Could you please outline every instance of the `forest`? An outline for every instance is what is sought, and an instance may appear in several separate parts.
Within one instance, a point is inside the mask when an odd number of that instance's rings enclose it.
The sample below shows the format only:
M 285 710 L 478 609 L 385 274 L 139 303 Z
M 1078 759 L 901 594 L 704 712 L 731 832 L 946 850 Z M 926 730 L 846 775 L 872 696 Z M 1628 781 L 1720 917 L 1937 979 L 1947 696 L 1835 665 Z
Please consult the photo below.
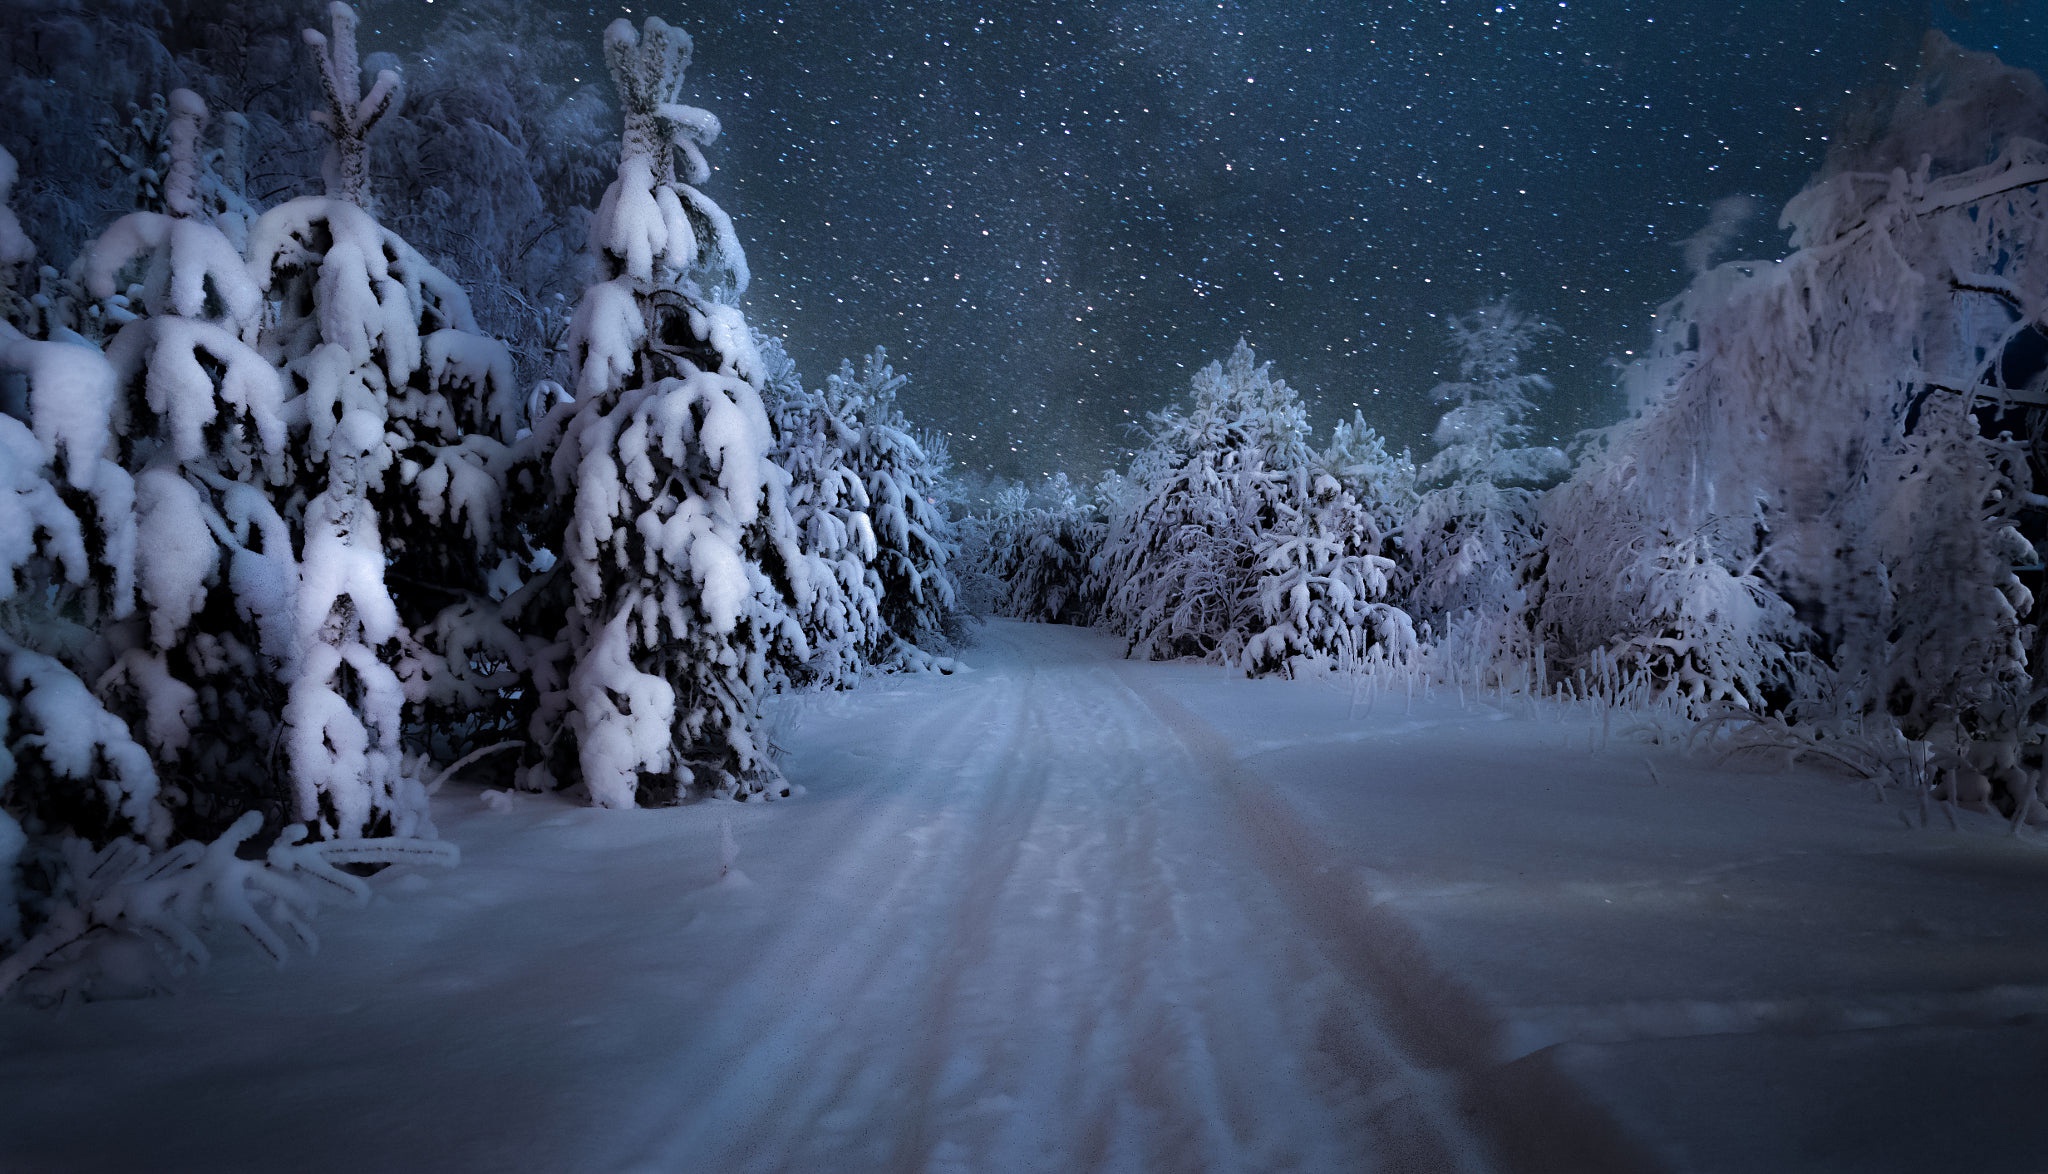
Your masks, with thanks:
M 1562 446 L 1538 443 L 1529 421 L 1551 388 L 1529 357 L 1556 328 L 1508 295 L 1448 317 L 1431 451 L 1399 451 L 1362 411 L 1326 430 L 1248 339 L 1202 366 L 1176 405 L 1147 417 L 1132 460 L 1094 480 L 965 487 L 942 436 L 905 417 L 891 355 L 878 347 L 816 380 L 746 316 L 747 249 L 709 187 L 720 119 L 686 102 L 691 37 L 656 17 L 605 31 L 610 93 L 562 88 L 494 51 L 508 40 L 541 54 L 560 31 L 510 5 L 440 39 L 425 62 L 361 56 L 354 10 L 237 0 L 211 5 L 11 6 L 0 14 L 0 104 L 25 125 L 63 127 L 0 159 L 0 557 L 0 994 L 41 1004 L 126 990 L 205 962 L 213 937 L 232 930 L 279 959 L 312 942 L 313 913 L 392 864 L 455 863 L 432 818 L 433 797 L 464 772 L 610 809 L 790 796 L 765 707 L 777 693 L 862 689 L 882 674 L 953 674 L 983 615 L 1101 629 L 1133 659 L 1202 661 L 1233 673 L 1558 698 L 1674 717 L 1707 736 L 1839 767 L 1920 802 L 1992 812 L 2018 830 L 2047 819 L 2039 600 L 2048 504 L 2039 492 L 2048 395 L 2048 97 L 2040 78 L 1930 32 L 1916 74 L 1869 136 L 1838 138 L 1781 216 L 1783 257 L 1719 262 L 1703 246 L 1618 377 L 1629 413 Z

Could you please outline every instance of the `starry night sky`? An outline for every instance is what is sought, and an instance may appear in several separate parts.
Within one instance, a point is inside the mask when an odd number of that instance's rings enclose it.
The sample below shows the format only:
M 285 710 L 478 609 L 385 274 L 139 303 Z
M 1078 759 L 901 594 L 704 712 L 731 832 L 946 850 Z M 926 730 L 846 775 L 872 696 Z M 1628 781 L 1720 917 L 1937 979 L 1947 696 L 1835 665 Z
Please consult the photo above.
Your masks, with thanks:
M 1907 80 L 1929 25 L 2039 70 L 2048 60 L 2030 5 L 1978 4 L 1965 16 L 1919 3 L 1828 0 L 1414 0 L 1404 3 L 1079 2 L 935 3 L 595 5 L 587 11 L 589 60 L 557 64 L 572 75 L 603 77 L 598 35 L 611 18 L 659 15 L 695 37 L 697 57 L 684 96 L 724 121 L 707 192 L 733 215 L 754 269 L 749 318 L 786 338 L 809 383 L 879 343 L 913 380 L 902 399 L 913 419 L 950 433 L 957 467 L 1017 478 L 1060 469 L 1086 478 L 1120 458 L 1132 421 L 1182 395 L 1192 371 L 1244 336 L 1309 403 L 1319 433 L 1359 405 L 1381 430 L 1423 452 L 1436 411 L 1427 394 L 1448 369 L 1442 318 L 1505 293 L 1564 328 L 1535 360 L 1558 384 L 1538 428 L 1559 441 L 1621 415 L 1610 363 L 1645 340 L 1651 309 L 1686 284 L 1680 246 L 1721 196 L 1750 194 L 1760 206 L 1735 252 L 1780 255 L 1775 211 L 1806 181 L 1850 105 Z M 382 34 L 364 45 L 404 52 L 430 2 L 373 5 Z

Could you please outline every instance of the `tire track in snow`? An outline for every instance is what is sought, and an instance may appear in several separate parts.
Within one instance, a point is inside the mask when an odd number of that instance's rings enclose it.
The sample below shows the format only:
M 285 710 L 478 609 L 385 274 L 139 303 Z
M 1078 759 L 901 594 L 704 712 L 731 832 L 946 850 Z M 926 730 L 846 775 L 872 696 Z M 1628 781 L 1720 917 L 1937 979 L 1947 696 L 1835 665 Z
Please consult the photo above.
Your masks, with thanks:
M 721 1085 L 710 1091 L 658 1080 L 638 1123 L 626 1130 L 627 1153 L 606 1168 L 662 1170 L 900 1169 L 904 1137 L 877 1135 L 878 1122 L 906 1119 L 902 1103 L 919 1100 L 917 1069 L 905 1031 L 938 1030 L 940 1025 L 907 1011 L 925 1000 L 919 982 L 937 948 L 952 890 L 945 880 L 971 870 L 983 852 L 1004 850 L 986 840 L 1037 796 L 1016 771 L 1019 730 L 1008 715 L 1028 711 L 1029 682 L 995 678 L 958 692 L 961 703 L 938 707 L 903 729 L 887 759 L 905 766 L 900 779 L 870 786 L 848 837 L 819 866 L 819 889 L 848 899 L 789 910 L 792 918 L 734 988 L 736 1000 L 706 1007 L 710 1038 L 677 1061 L 676 1071 L 726 1073 Z M 981 787 L 949 785 L 960 779 L 980 779 Z M 913 1145 L 918 1113 L 907 1115 Z
M 1485 1170 L 1490 1164 L 1469 1119 L 1468 1069 L 1415 1043 L 1362 959 L 1383 944 L 1328 916 L 1337 904 L 1303 890 L 1325 878 L 1274 866 L 1274 817 L 1241 797 L 1227 745 L 1082 633 L 991 626 L 984 670 L 920 693 L 880 757 L 899 773 L 836 799 L 844 837 L 818 848 L 805 892 L 837 895 L 792 906 L 771 940 L 734 966 L 666 1074 L 656 1071 L 624 1095 L 615 1156 L 599 1169 L 761 1171 L 1250 1171 Z
M 1374 1114 L 1387 1138 L 1422 1152 L 1442 1148 L 1444 1158 L 1404 1161 L 1401 1168 L 1437 1168 L 1453 1154 L 1467 1169 L 1483 1163 L 1511 1171 L 1587 1173 L 1656 1170 L 1660 1164 L 1585 1099 L 1542 1051 L 1503 1063 L 1498 1017 L 1456 978 L 1437 967 L 1411 927 L 1380 906 L 1361 876 L 1275 788 L 1248 769 L 1223 736 L 1174 698 L 1145 681 L 1142 668 L 1122 663 L 1117 670 L 1123 682 L 1207 768 L 1216 793 L 1226 797 L 1262 869 L 1300 910 L 1300 923 L 1361 999 L 1362 1014 L 1338 1025 L 1328 1047 L 1355 1065 L 1383 1069 L 1393 1060 L 1391 1078 L 1381 1083 Z

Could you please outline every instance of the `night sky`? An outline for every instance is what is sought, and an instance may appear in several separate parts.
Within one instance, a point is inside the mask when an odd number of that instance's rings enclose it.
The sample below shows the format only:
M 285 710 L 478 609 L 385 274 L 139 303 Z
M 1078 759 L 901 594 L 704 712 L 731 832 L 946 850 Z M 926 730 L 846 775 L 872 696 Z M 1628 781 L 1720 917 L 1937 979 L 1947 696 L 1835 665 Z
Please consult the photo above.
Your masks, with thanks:
M 1848 108 L 1908 79 L 1929 24 L 2039 70 L 2048 60 L 2030 5 L 1976 4 L 1966 16 L 1912 2 L 1637 0 L 1259 4 L 1209 3 L 670 3 L 589 7 L 586 61 L 556 64 L 573 76 L 604 78 L 598 37 L 612 18 L 658 15 L 693 34 L 697 52 L 684 100 L 712 109 L 725 124 L 706 191 L 734 217 L 755 273 L 745 310 L 758 325 L 785 336 L 809 383 L 879 343 L 913 380 L 902 401 L 915 420 L 950 433 L 957 466 L 1017 478 L 1060 469 L 1086 478 L 1120 458 L 1132 422 L 1183 394 L 1192 371 L 1244 336 L 1309 403 L 1319 433 L 1359 405 L 1378 427 L 1421 451 L 1437 411 L 1427 392 L 1446 372 L 1443 318 L 1505 293 L 1564 328 L 1536 361 L 1558 384 L 1538 428 L 1559 441 L 1620 416 L 1611 363 L 1644 341 L 1651 309 L 1686 283 L 1681 247 L 1720 197 L 1749 194 L 1759 205 L 1734 251 L 1779 255 L 1776 211 L 1811 175 Z M 369 7 L 365 48 L 400 52 L 449 5 L 393 0 Z

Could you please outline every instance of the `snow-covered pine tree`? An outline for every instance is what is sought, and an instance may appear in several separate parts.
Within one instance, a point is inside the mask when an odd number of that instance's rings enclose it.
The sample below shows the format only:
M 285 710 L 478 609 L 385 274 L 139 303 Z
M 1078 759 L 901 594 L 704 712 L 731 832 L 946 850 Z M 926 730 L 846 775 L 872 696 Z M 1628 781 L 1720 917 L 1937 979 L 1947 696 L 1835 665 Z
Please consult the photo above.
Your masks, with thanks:
M 321 121 L 334 138 L 326 195 L 293 199 L 264 213 L 250 231 L 249 264 L 269 305 L 255 345 L 285 376 L 294 468 L 282 511 L 298 533 L 303 559 L 298 637 L 308 646 L 287 710 L 288 753 L 302 793 L 317 809 L 300 813 L 321 836 L 403 833 L 425 825 L 425 796 L 408 772 L 399 738 L 409 707 L 434 698 L 446 714 L 474 697 L 469 617 L 501 559 L 498 535 L 506 446 L 521 417 L 504 345 L 478 333 L 464 293 L 368 212 L 362 140 L 394 99 L 396 78 L 381 76 L 368 95 L 361 95 L 352 9 L 331 3 L 332 38 L 309 31 L 331 106 Z M 426 650 L 413 637 L 431 632 L 438 640 Z M 395 597 L 386 578 L 406 585 Z
M 1318 456 L 1316 468 L 1336 478 L 1348 490 L 1391 541 L 1397 536 L 1398 528 L 1412 515 L 1419 497 L 1417 486 L 1419 471 L 1407 449 L 1395 454 L 1388 449 L 1386 438 L 1367 422 L 1362 411 L 1355 410 L 1351 419 L 1338 421 L 1329 443 Z
M 608 27 L 604 46 L 625 119 L 620 163 L 592 224 L 591 249 L 602 279 L 587 289 L 571 323 L 570 346 L 574 401 L 558 407 L 535 431 L 529 452 L 542 463 L 553 512 L 542 528 L 559 561 L 521 600 L 523 625 L 550 645 L 535 672 L 540 704 L 529 725 L 534 748 L 520 774 L 534 790 L 582 781 L 593 803 L 607 808 L 671 802 L 690 792 L 738 797 L 787 793 L 767 742 L 761 706 L 772 663 L 803 659 L 807 650 L 798 618 L 811 604 L 806 562 L 785 499 L 789 477 L 770 459 L 773 437 L 756 382 L 764 373 L 742 313 L 712 291 L 744 292 L 745 259 L 726 215 L 696 188 L 711 172 L 700 150 L 719 133 L 714 115 L 676 102 L 692 51 L 688 34 L 650 17 L 639 32 L 623 19 Z
M 1546 377 L 1521 370 L 1525 354 L 1551 326 L 1502 299 L 1448 321 L 1459 377 L 1436 386 L 1432 398 L 1452 405 L 1440 419 L 1433 436 L 1439 448 L 1418 474 L 1424 491 L 1402 532 L 1414 579 L 1408 595 L 1412 615 L 1442 634 L 1461 617 L 1474 616 L 1487 625 L 1523 611 L 1523 568 L 1539 546 L 1536 485 L 1561 475 L 1569 466 L 1564 454 L 1554 447 L 1524 445 L 1531 429 L 1522 420 L 1535 407 L 1529 392 L 1549 387 Z M 1524 626 L 1510 621 L 1502 631 Z
M 1314 471 L 1305 412 L 1296 394 L 1241 340 L 1226 361 L 1212 363 L 1194 376 L 1189 407 L 1153 414 L 1151 439 L 1134 461 L 1132 503 L 1114 510 L 1097 566 L 1108 627 L 1127 638 L 1127 654 L 1157 659 L 1196 656 L 1261 674 L 1331 663 L 1381 647 L 1398 654 L 1413 640 L 1406 617 L 1383 604 L 1391 562 L 1381 553 L 1382 534 L 1337 478 Z
M 1028 490 L 1014 485 L 997 494 L 989 510 L 970 519 L 972 542 L 963 542 L 963 559 L 990 597 L 986 605 L 997 615 L 1040 622 L 1085 626 L 1093 623 L 1101 610 L 1091 566 L 1107 531 L 1096 505 L 1080 496 L 1064 473 L 1057 473 Z
M 943 641 L 946 622 L 956 603 L 957 585 L 948 565 L 956 551 L 951 520 L 942 503 L 946 495 L 944 455 L 914 435 L 897 402 L 897 393 L 909 380 L 890 366 L 884 349 L 878 346 L 864 361 L 858 376 L 850 360 L 842 360 L 839 372 L 828 377 L 825 398 L 856 426 L 845 462 L 864 483 L 876 549 L 872 564 L 880 585 L 878 612 L 887 637 L 876 650 L 877 663 L 898 667 L 947 667 L 947 662 L 930 654 Z
M 884 636 L 879 610 L 883 587 L 875 565 L 878 552 L 866 482 L 847 462 L 860 437 L 858 406 L 843 387 L 829 382 L 825 389 L 807 390 L 779 338 L 755 335 L 762 365 L 764 397 L 776 438 L 770 458 L 790 476 L 787 505 L 803 554 L 811 560 L 809 606 L 800 616 L 811 649 L 807 661 L 780 669 L 792 683 L 846 687 L 874 661 Z
M 94 663 L 105 662 L 95 692 L 127 722 L 156 765 L 179 838 L 213 840 L 248 811 L 260 812 L 268 836 L 309 814 L 312 796 L 296 792 L 277 752 L 287 691 L 301 668 L 295 628 L 299 564 L 291 532 L 273 501 L 289 483 L 282 384 L 276 369 L 242 339 L 254 331 L 263 300 L 236 247 L 207 216 L 200 185 L 199 137 L 207 112 L 196 94 L 178 89 L 166 102 L 168 152 L 160 196 L 164 211 L 137 211 L 118 220 L 90 247 L 81 264 L 83 287 L 103 303 L 125 289 L 130 320 L 119 327 L 106 352 L 116 380 L 110 411 L 111 455 L 133 478 L 138 535 L 135 557 L 137 622 L 98 627 Z
M 1127 639 L 1126 655 L 1157 659 L 1197 657 L 1234 665 L 1258 623 L 1257 601 L 1251 585 L 1254 540 L 1264 527 L 1273 471 L 1305 465 L 1308 455 L 1306 419 L 1290 389 L 1271 378 L 1270 364 L 1257 365 L 1251 349 L 1242 339 L 1225 362 L 1213 362 L 1195 374 L 1187 408 L 1172 407 L 1150 416 L 1151 434 L 1133 462 L 1131 504 L 1113 515 L 1097 565 L 1108 628 Z
M 1383 554 L 1384 540 L 1377 521 L 1338 478 L 1320 470 L 1294 469 L 1282 475 L 1275 486 L 1269 517 L 1253 541 L 1252 587 L 1259 611 L 1259 629 L 1245 645 L 1241 663 L 1248 675 L 1282 674 L 1292 676 L 1359 664 L 1370 655 L 1403 661 L 1416 649 L 1411 617 L 1387 601 L 1394 562 Z
M 0 839 L 0 998 L 19 992 L 38 1000 L 147 993 L 207 957 L 202 931 L 232 925 L 281 962 L 289 936 L 313 944 L 306 920 L 322 892 L 363 899 L 368 891 L 335 865 L 454 860 L 452 848 L 413 840 L 301 844 L 302 828 L 275 839 L 259 860 L 241 855 L 282 806 L 273 753 L 282 679 L 290 673 L 292 544 L 260 483 L 282 448 L 276 375 L 230 329 L 254 309 L 253 288 L 236 252 L 187 221 L 189 167 L 167 171 L 167 209 L 118 222 L 86 258 L 84 283 L 104 289 L 135 273 L 139 318 L 122 327 L 111 360 L 81 341 L 38 341 L 0 323 L 0 497 Z M 189 151 L 202 112 L 191 94 L 174 94 L 169 104 Z
M 0 561 L 6 568 L 0 579 L 0 948 L 14 946 L 45 917 L 66 881 L 61 846 L 68 837 L 83 836 L 99 845 L 126 836 L 158 849 L 168 843 L 173 824 L 151 757 L 123 721 L 96 698 L 89 683 L 112 665 L 98 637 L 102 627 L 136 623 L 137 594 L 136 480 L 113 460 L 117 382 L 114 369 L 95 346 L 30 338 L 0 320 Z M 0 242 L 17 264 L 0 270 L 2 283 L 34 257 L 24 240 L 6 233 L 16 222 L 11 211 L 0 213 Z M 173 698 L 159 725 L 171 737 L 184 718 Z M 0 149 L 0 175 L 12 176 L 14 159 Z
M 1656 636 L 1653 575 L 1616 575 L 1608 551 L 1655 552 L 1673 517 L 1706 539 L 1688 565 L 1714 564 L 1731 579 L 1751 568 L 1758 585 L 1781 599 L 1762 610 L 1797 614 L 1812 626 L 1816 654 L 1783 690 L 1808 695 L 1828 691 L 1850 716 L 1896 722 L 1908 736 L 2014 740 L 2029 722 L 2025 627 L 2031 600 L 2012 570 L 2035 559 L 2017 529 L 2021 508 L 2034 502 L 2029 465 L 2003 431 L 2041 451 L 2043 339 L 2048 339 L 2048 148 L 2048 93 L 2038 78 L 1929 33 L 1916 81 L 1899 94 L 1881 133 L 1836 145 L 1824 170 L 1783 211 L 1794 252 L 1772 266 L 1733 262 L 1708 270 L 1659 314 L 1655 347 L 1633 371 L 1639 413 L 1609 432 L 1600 449 L 1544 509 L 1552 534 L 1543 627 L 1562 657 Z M 1783 624 L 1760 639 L 1796 641 Z M 1704 613 L 1705 622 L 1726 626 L 1728 614 Z

